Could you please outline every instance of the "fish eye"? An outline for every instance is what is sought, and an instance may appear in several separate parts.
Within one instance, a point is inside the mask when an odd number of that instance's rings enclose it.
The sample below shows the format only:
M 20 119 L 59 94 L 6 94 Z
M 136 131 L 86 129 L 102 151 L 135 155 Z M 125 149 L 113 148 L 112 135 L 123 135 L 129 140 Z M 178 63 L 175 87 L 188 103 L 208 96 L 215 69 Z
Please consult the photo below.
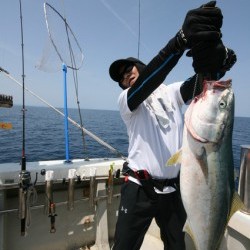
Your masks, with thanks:
M 222 100 L 219 102 L 219 107 L 222 109 L 226 108 L 227 104 L 226 101 Z

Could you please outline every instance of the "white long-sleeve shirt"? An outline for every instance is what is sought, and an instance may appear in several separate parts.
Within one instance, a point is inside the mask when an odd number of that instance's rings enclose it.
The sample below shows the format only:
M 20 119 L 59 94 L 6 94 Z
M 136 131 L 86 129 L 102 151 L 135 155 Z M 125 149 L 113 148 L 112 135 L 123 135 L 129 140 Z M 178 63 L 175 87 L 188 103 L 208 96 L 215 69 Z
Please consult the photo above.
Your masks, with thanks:
M 166 163 L 169 158 L 180 149 L 182 141 L 183 125 L 183 117 L 181 109 L 184 103 L 180 93 L 180 86 L 183 82 L 179 82 L 168 85 L 162 84 L 143 102 L 139 105 L 137 109 L 131 112 L 127 104 L 127 93 L 128 89 L 124 90 L 120 95 L 118 101 L 121 116 L 127 128 L 127 131 L 129 138 L 128 159 L 129 167 L 134 170 L 146 169 L 151 174 L 153 178 L 162 179 L 168 179 L 177 177 L 180 168 L 180 164 L 170 167 L 166 167 Z

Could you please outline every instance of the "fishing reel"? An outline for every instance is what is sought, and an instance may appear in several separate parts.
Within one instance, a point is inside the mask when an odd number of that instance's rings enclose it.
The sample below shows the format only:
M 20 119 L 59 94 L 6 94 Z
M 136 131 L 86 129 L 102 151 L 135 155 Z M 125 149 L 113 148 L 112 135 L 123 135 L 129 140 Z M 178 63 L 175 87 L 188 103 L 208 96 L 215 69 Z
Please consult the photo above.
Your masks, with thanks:
M 27 189 L 31 184 L 31 176 L 29 171 L 23 170 L 19 173 L 19 183 L 20 187 L 25 188 L 23 189 Z
M 19 174 L 19 187 L 23 189 L 23 190 L 27 190 L 30 186 L 34 186 L 33 187 L 36 185 L 38 173 L 36 173 L 36 177 L 34 183 L 32 184 L 31 180 L 31 176 L 30 172 L 26 170 L 22 170 Z

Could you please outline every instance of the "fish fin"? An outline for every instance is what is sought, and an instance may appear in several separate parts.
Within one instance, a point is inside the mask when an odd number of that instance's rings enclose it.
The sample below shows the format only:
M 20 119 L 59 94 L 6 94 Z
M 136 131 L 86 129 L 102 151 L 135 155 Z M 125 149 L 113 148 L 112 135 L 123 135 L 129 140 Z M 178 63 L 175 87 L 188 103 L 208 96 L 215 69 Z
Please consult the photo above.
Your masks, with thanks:
M 197 244 L 195 240 L 194 235 L 191 228 L 190 227 L 190 226 L 186 220 L 184 227 L 183 226 L 183 231 L 187 233 L 190 237 L 192 240 L 194 244 L 196 249 L 198 249 Z
M 165 165 L 168 167 L 178 163 L 181 163 L 182 153 L 182 151 L 180 150 L 177 152 L 169 158 Z
M 232 201 L 231 208 L 228 218 L 228 222 L 230 220 L 234 213 L 240 210 L 246 210 L 246 207 L 240 197 L 238 193 L 236 192 L 235 191 L 233 197 Z
M 205 177 L 207 178 L 208 176 L 208 170 L 207 155 L 206 149 L 204 147 L 200 147 L 199 150 L 200 151 L 197 151 L 195 155 L 196 155 L 196 159 L 198 162 Z

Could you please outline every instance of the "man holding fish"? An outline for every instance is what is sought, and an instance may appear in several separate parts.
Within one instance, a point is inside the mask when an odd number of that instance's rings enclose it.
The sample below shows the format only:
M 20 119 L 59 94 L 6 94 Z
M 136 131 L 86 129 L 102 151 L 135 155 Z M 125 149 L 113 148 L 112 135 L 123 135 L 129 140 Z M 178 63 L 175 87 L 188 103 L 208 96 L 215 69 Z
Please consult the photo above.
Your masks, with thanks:
M 117 82 L 123 90 L 118 100 L 121 117 L 126 125 L 129 138 L 128 158 L 123 168 L 123 172 L 126 177 L 121 192 L 121 199 L 114 241 L 113 250 L 135 250 L 140 249 L 145 235 L 154 217 L 160 229 L 161 237 L 164 244 L 164 249 L 177 250 L 185 250 L 183 227 L 186 220 L 186 215 L 180 195 L 179 183 L 180 163 L 168 168 L 164 165 L 170 157 L 179 150 L 182 144 L 183 130 L 183 120 L 181 108 L 183 104 L 187 103 L 195 96 L 199 95 L 202 91 L 200 78 L 206 78 L 218 80 L 236 63 L 236 56 L 233 50 L 226 48 L 221 41 L 221 30 L 223 15 L 214 0 L 194 10 L 190 10 L 187 14 L 181 29 L 153 59 L 146 65 L 138 59 L 131 57 L 113 62 L 110 67 L 109 72 L 112 79 Z M 193 66 L 196 74 L 185 81 L 168 85 L 162 84 L 166 77 L 176 64 L 187 49 L 189 49 L 187 55 L 193 57 Z

